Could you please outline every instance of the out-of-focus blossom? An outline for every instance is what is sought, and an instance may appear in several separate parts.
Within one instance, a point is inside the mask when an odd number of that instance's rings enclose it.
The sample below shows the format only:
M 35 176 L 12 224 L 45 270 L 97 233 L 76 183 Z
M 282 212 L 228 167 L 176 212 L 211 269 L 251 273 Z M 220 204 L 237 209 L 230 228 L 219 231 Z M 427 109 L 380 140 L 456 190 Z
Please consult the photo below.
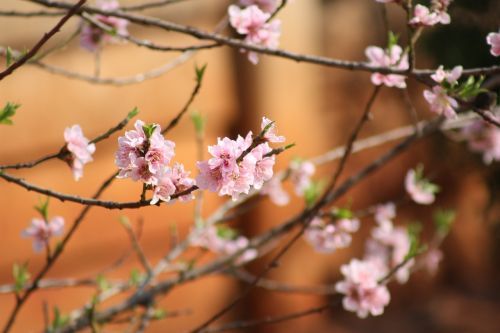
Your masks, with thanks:
M 395 218 L 396 214 L 396 207 L 394 203 L 392 202 L 387 202 L 389 203 L 378 205 L 376 208 L 374 216 L 375 221 L 382 227 L 387 228 L 391 226 L 392 226 L 392 220 Z
M 228 9 L 229 18 L 231 26 L 233 26 L 239 34 L 245 35 L 245 42 L 251 44 L 257 45 L 271 49 L 276 49 L 279 45 L 279 38 L 281 34 L 281 22 L 277 19 L 267 22 L 271 14 L 263 12 L 258 6 L 254 5 L 242 9 L 235 5 L 231 5 Z M 248 59 L 254 64 L 258 64 L 258 53 L 250 51 L 248 54 Z
M 290 177 L 292 183 L 294 184 L 295 192 L 298 196 L 302 196 L 307 188 L 311 185 L 311 178 L 314 173 L 316 169 L 313 163 L 306 161 L 301 161 L 295 160 L 291 162 L 290 167 L 291 172 Z
M 89 51 L 93 52 L 97 51 L 102 44 L 107 43 L 111 43 L 116 41 L 115 37 L 89 22 L 83 21 L 80 36 L 80 45 Z M 128 36 L 127 28 L 129 21 L 125 19 L 97 14 L 93 17 L 98 21 L 110 27 L 119 35 L 124 36 Z M 97 2 L 97 7 L 106 11 L 114 11 L 120 8 L 117 0 L 102 0 Z
M 431 183 L 427 179 L 423 178 L 421 174 L 413 169 L 410 169 L 407 173 L 405 179 L 405 188 L 407 192 L 410 196 L 414 202 L 421 204 L 426 205 L 433 203 L 435 199 L 435 193 L 437 193 L 439 189 L 437 185 Z
M 66 148 L 72 154 L 68 159 L 67 157 L 67 162 L 71 165 L 73 174 L 75 180 L 79 180 L 83 174 L 83 165 L 92 161 L 92 155 L 95 151 L 95 144 L 89 144 L 89 140 L 84 136 L 81 127 L 78 125 L 74 125 L 65 129 L 64 133 L 64 137 L 66 144 Z
M 284 140 L 286 140 L 284 136 L 278 136 L 276 133 L 276 128 L 275 124 L 272 124 L 271 126 L 264 135 L 264 138 L 268 141 L 272 143 L 281 143 L 286 141 Z M 271 120 L 265 117 L 262 118 L 261 126 L 261 130 L 265 130 L 263 129 L 272 122 Z
M 386 286 L 378 284 L 378 280 L 382 278 L 384 274 L 377 265 L 370 261 L 361 261 L 357 259 L 353 259 L 349 264 L 341 266 L 341 272 L 345 278 L 334 286 L 338 292 L 344 294 L 343 302 L 343 306 L 346 310 L 354 312 L 361 318 L 366 318 L 369 314 L 376 316 L 383 314 L 385 305 L 386 307 L 390 301 L 390 295 Z
M 247 6 L 256 5 L 263 11 L 269 13 L 270 13 L 274 12 L 277 8 L 280 1 L 281 0 L 240 0 L 240 4 L 243 6 Z
M 284 206 L 288 204 L 290 200 L 290 197 L 286 191 L 285 192 L 282 186 L 281 181 L 278 177 L 273 177 L 266 183 L 262 186 L 261 194 L 265 195 L 267 194 L 273 203 L 279 206 Z
M 453 0 L 431 0 L 431 6 L 432 10 L 436 15 L 437 23 L 445 24 L 449 24 L 451 21 L 450 15 L 448 13 L 448 8 Z
M 446 89 L 440 86 L 435 86 L 430 90 L 424 90 L 423 94 L 425 99 L 429 103 L 431 111 L 436 113 L 440 115 L 444 115 L 447 119 L 451 119 L 456 118 L 457 115 L 455 110 L 458 108 L 458 102 L 453 98 L 448 95 Z
M 482 153 L 484 163 L 489 164 L 494 161 L 500 161 L 500 129 L 497 127 L 482 120 L 476 120 L 469 125 L 463 128 L 460 135 L 468 142 L 469 149 L 475 152 Z M 496 119 L 500 119 L 498 116 Z
M 326 223 L 321 217 L 314 217 L 305 232 L 305 238 L 314 248 L 317 252 L 324 253 L 330 253 L 339 248 L 343 248 L 348 247 L 351 243 L 352 238 L 351 233 L 355 232 L 359 229 L 360 223 L 358 219 L 352 218 L 351 219 L 343 218 L 337 220 L 333 223 Z
M 486 40 L 487 42 L 491 47 L 490 51 L 493 56 L 500 56 L 500 29 L 498 33 L 492 32 L 488 34 Z
M 239 265 L 252 260 L 257 257 L 258 253 L 256 249 L 249 247 L 249 240 L 245 236 L 237 235 L 234 230 L 224 227 L 208 226 L 210 227 L 205 228 L 198 238 L 193 241 L 192 245 L 206 248 L 216 253 L 224 255 L 233 255 L 239 251 L 244 250 L 235 260 L 235 264 Z
M 59 216 L 54 216 L 51 220 L 47 222 L 42 219 L 38 218 L 33 218 L 29 227 L 22 232 L 22 237 L 29 237 L 33 239 L 33 248 L 35 252 L 40 252 L 44 247 L 48 245 L 50 238 L 54 236 L 58 236 L 62 234 L 64 227 L 64 218 Z
M 372 237 L 366 243 L 365 259 L 369 260 L 378 265 L 380 271 L 387 273 L 392 269 L 404 261 L 410 249 L 410 240 L 407 229 L 403 227 L 395 227 L 391 225 L 378 226 L 372 230 Z M 415 263 L 414 259 L 410 259 L 405 265 L 399 268 L 395 275 L 396 280 L 401 283 L 405 283 L 408 279 L 410 275 L 410 269 Z
M 435 275 L 438 269 L 439 265 L 443 258 L 443 254 L 442 251 L 437 248 L 435 248 L 428 250 L 423 256 L 422 261 L 424 265 L 424 266 L 431 275 Z
M 436 71 L 435 73 L 431 75 L 431 77 L 435 82 L 440 83 L 441 83 L 446 80 L 449 84 L 456 84 L 461 75 L 463 70 L 463 66 L 456 66 L 450 71 L 446 71 L 444 70 L 442 64 Z
M 385 50 L 379 47 L 374 46 L 370 46 L 364 51 L 369 60 L 369 65 L 380 67 L 385 67 L 404 70 L 409 69 L 408 58 L 406 53 L 403 54 L 402 48 L 398 45 L 392 45 L 389 50 Z M 383 84 L 389 87 L 406 88 L 405 77 L 401 75 L 389 74 L 373 73 L 371 77 L 372 84 L 379 85 Z
M 439 22 L 438 21 L 437 13 L 431 11 L 428 7 L 418 4 L 414 7 L 414 15 L 411 20 L 410 18 L 409 24 L 413 26 L 432 26 Z

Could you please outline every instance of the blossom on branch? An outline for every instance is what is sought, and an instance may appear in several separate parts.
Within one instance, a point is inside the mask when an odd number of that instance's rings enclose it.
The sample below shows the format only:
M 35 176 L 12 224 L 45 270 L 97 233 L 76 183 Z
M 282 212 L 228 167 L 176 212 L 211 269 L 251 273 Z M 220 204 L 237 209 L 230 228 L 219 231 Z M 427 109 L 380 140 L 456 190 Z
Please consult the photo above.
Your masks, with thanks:
M 423 95 L 427 102 L 429 103 L 431 111 L 436 113 L 440 115 L 444 115 L 448 119 L 454 119 L 457 115 L 455 110 L 458 109 L 458 102 L 447 94 L 447 90 L 441 86 L 435 86 L 430 90 L 424 90 Z
M 352 259 L 349 264 L 341 266 L 341 272 L 345 279 L 336 283 L 335 288 L 338 292 L 346 295 L 343 299 L 343 306 L 346 310 L 354 312 L 361 318 L 366 318 L 369 314 L 376 316 L 383 314 L 385 305 L 386 307 L 390 301 L 390 294 L 386 286 L 378 284 L 378 280 L 382 278 L 384 274 L 374 262 L 367 260 L 363 261 L 356 259 Z
M 336 249 L 348 247 L 351 243 L 352 239 L 351 233 L 355 232 L 359 229 L 360 223 L 358 219 L 354 218 L 341 218 L 336 220 L 332 223 L 327 223 L 320 217 L 317 216 L 313 218 L 305 232 L 305 238 L 314 248 L 317 252 L 324 253 L 330 253 L 335 251 Z
M 486 40 L 489 45 L 491 45 L 490 53 L 494 56 L 498 57 L 499 55 L 500 57 L 500 29 L 498 33 L 492 32 L 488 34 Z
M 435 73 L 431 75 L 431 77 L 434 81 L 438 83 L 442 83 L 446 81 L 451 85 L 453 85 L 457 83 L 461 75 L 463 70 L 463 66 L 456 66 L 450 71 L 445 71 L 442 66 L 443 65 L 439 66 Z
M 494 161 L 500 161 L 500 129 L 494 125 L 481 120 L 475 120 L 475 121 L 463 128 L 460 135 L 468 142 L 469 149 L 475 152 L 483 153 L 483 159 L 484 163 L 489 164 Z M 499 120 L 499 117 L 495 118 Z
M 66 149 L 71 153 L 69 157 L 65 157 L 66 162 L 71 166 L 74 178 L 77 182 L 83 175 L 83 165 L 92 161 L 92 155 L 95 151 L 95 144 L 89 144 L 89 140 L 84 136 L 81 127 L 78 125 L 74 125 L 65 129 L 64 133 L 64 137 L 66 144 Z
M 427 205 L 433 203 L 435 199 L 435 193 L 439 192 L 439 187 L 428 180 L 424 178 L 422 174 L 423 170 L 420 166 L 416 169 L 410 169 L 407 173 L 405 179 L 405 188 L 407 192 L 410 196 L 414 202 L 424 205 Z
M 278 177 L 273 177 L 267 182 L 262 186 L 261 194 L 268 195 L 271 201 L 276 205 L 280 206 L 284 206 L 288 204 L 290 200 L 290 197 L 287 192 L 283 189 L 281 181 Z
M 410 25 L 415 26 L 432 26 L 439 22 L 438 21 L 437 13 L 431 11 L 428 7 L 418 4 L 414 7 L 414 15 L 410 21 L 409 22 Z
M 374 46 L 370 46 L 364 51 L 369 60 L 369 65 L 380 67 L 386 67 L 395 69 L 406 70 L 409 68 L 408 58 L 407 54 L 403 52 L 402 48 L 398 45 L 392 45 L 387 50 Z M 406 88 L 405 76 L 393 74 L 389 74 L 373 73 L 371 76 L 371 80 L 374 85 L 379 85 L 383 84 L 389 87 Z
M 295 192 L 298 196 L 302 196 L 306 190 L 311 184 L 311 176 L 315 173 L 316 169 L 313 163 L 306 161 L 301 161 L 295 160 L 291 162 L 290 167 L 291 172 L 290 174 L 290 178 L 293 184 L 294 184 Z
M 111 34 L 89 22 L 83 21 L 82 24 L 80 36 L 80 45 L 87 50 L 91 52 L 95 52 L 105 43 L 115 42 L 116 38 Z M 117 35 L 128 36 L 127 28 L 129 21 L 125 19 L 98 14 L 93 17 L 99 22 L 112 28 Z M 119 4 L 117 0 L 101 0 L 97 1 L 97 5 L 101 10 L 108 11 L 114 11 L 119 9 Z
M 64 225 L 64 218 L 60 216 L 54 216 L 50 221 L 46 221 L 42 219 L 38 218 L 33 218 L 29 227 L 22 232 L 22 237 L 29 237 L 33 238 L 33 248 L 35 252 L 40 252 L 43 248 L 47 246 L 51 237 L 60 235 L 63 233 Z
M 260 8 L 255 5 L 252 5 L 243 9 L 235 5 L 231 5 L 228 9 L 229 19 L 231 26 L 240 34 L 245 36 L 244 41 L 247 43 L 265 47 L 271 49 L 276 49 L 279 45 L 279 39 L 281 32 L 281 21 L 276 19 L 269 22 L 266 21 L 271 17 L 271 14 L 263 12 Z M 259 61 L 257 52 L 249 51 L 248 56 L 249 61 L 256 65 Z M 244 49 L 242 52 L 246 52 Z
M 270 13 L 274 12 L 277 8 L 280 1 L 281 0 L 240 0 L 240 4 L 243 6 L 247 6 L 256 5 L 264 12 Z

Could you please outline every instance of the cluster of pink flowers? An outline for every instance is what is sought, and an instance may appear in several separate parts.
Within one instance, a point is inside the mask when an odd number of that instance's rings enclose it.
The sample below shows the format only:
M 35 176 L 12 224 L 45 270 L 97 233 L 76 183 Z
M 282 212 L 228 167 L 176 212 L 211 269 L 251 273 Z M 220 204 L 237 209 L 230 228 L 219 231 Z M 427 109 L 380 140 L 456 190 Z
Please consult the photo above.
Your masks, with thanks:
M 275 125 L 271 124 L 270 120 L 264 117 L 261 126 L 262 130 L 268 129 L 261 142 L 255 145 L 252 132 L 249 132 L 245 138 L 238 136 L 237 140 L 232 140 L 226 137 L 222 139 L 218 138 L 217 145 L 209 146 L 208 151 L 213 157 L 207 161 L 196 162 L 200 173 L 196 179 L 196 182 L 200 189 L 216 192 L 221 196 L 226 195 L 231 196 L 233 200 L 237 200 L 241 194 L 248 194 L 252 187 L 258 190 L 261 189 L 264 183 L 272 178 L 273 174 L 273 167 L 275 163 L 275 155 L 268 156 L 272 151 L 269 142 L 283 142 L 284 138 L 275 134 Z
M 252 260 L 256 258 L 258 254 L 257 250 L 253 248 L 249 248 L 249 240 L 245 236 L 237 235 L 235 231 L 226 227 L 208 226 L 199 237 L 192 242 L 192 246 L 198 246 L 206 248 L 216 253 L 223 255 L 232 255 L 240 251 L 244 251 L 235 259 L 235 264 L 239 265 Z
M 320 217 L 317 216 L 313 218 L 305 232 L 305 238 L 314 248 L 317 252 L 324 253 L 330 253 L 335 251 L 336 249 L 348 247 L 351 243 L 352 238 L 351 233 L 355 232 L 359 229 L 360 223 L 358 219 L 354 218 L 339 218 L 334 220 L 333 223 L 327 223 Z
M 500 129 L 494 125 L 481 120 L 476 120 L 469 125 L 463 128 L 460 135 L 468 142 L 469 149 L 475 152 L 483 153 L 483 159 L 484 163 L 489 164 L 494 161 L 500 161 Z M 496 118 L 500 120 L 500 117 Z
M 431 9 L 418 3 L 414 8 L 414 16 L 408 23 L 414 26 L 432 26 L 439 23 L 444 24 L 448 24 L 452 21 L 447 11 L 450 4 L 452 0 L 433 0 L 431 3 Z
M 304 195 L 305 190 L 310 186 L 312 181 L 311 178 L 314 174 L 316 170 L 315 165 L 309 161 L 293 160 L 290 165 L 290 181 L 294 184 L 294 188 L 296 195 L 300 196 Z
M 371 261 L 361 261 L 357 259 L 353 259 L 348 265 L 341 266 L 341 271 L 345 279 L 336 283 L 335 288 L 338 292 L 344 294 L 343 302 L 343 306 L 346 310 L 354 312 L 361 318 L 366 318 L 369 314 L 376 316 L 383 314 L 384 308 L 390 301 L 390 294 L 386 286 L 378 283 L 379 279 L 383 278 L 384 273 L 377 264 Z
M 251 5 L 243 9 L 235 5 L 231 5 L 228 9 L 230 24 L 240 34 L 245 36 L 244 41 L 247 43 L 265 47 L 271 49 L 276 49 L 279 44 L 279 39 L 281 32 L 281 22 L 277 19 L 267 22 L 270 18 L 271 14 L 262 10 L 256 5 Z M 258 53 L 249 51 L 248 54 L 248 60 L 254 64 L 257 64 L 259 60 Z
M 136 181 L 141 181 L 153 189 L 153 198 L 150 204 L 156 204 L 159 200 L 168 202 L 172 194 L 181 192 L 195 185 L 194 179 L 189 178 L 189 172 L 185 172 L 182 164 L 176 163 L 172 168 L 168 165 L 175 154 L 174 152 L 175 144 L 171 141 L 165 139 L 161 133 L 161 127 L 157 124 L 146 125 L 143 121 L 137 120 L 134 125 L 135 130 L 126 131 L 125 135 L 118 138 L 119 147 L 115 157 L 115 162 L 119 169 L 119 173 L 118 178 L 125 178 L 129 177 Z M 192 198 L 192 194 L 187 194 L 179 198 L 181 200 L 188 200 Z
M 497 57 L 500 56 L 500 29 L 498 33 L 492 32 L 487 35 L 487 42 L 491 47 L 490 51 L 492 55 Z
M 280 0 L 240 0 L 240 4 L 243 6 L 249 6 L 254 5 L 258 6 L 261 10 L 265 12 L 270 13 L 274 12 L 277 8 Z
M 379 47 L 374 46 L 370 46 L 364 51 L 369 60 L 369 64 L 373 66 L 391 68 L 403 70 L 409 69 L 408 56 L 402 49 L 399 45 L 393 45 L 385 50 Z M 393 74 L 389 74 L 373 73 L 371 77 L 372 84 L 379 85 L 383 84 L 389 87 L 406 88 L 405 76 Z
M 115 37 L 96 26 L 83 20 L 80 37 L 80 42 L 81 46 L 91 52 L 97 51 L 102 44 L 108 42 L 115 42 Z M 94 16 L 96 20 L 114 29 L 118 35 L 127 36 L 128 34 L 127 28 L 129 21 L 125 19 L 115 17 L 111 17 L 98 14 Z M 104 11 L 114 11 L 120 8 L 117 0 L 97 0 L 97 6 Z
M 422 173 L 423 171 L 421 167 L 416 169 L 410 169 L 407 173 L 405 179 L 405 188 L 407 192 L 410 196 L 413 201 L 419 204 L 428 205 L 434 202 L 435 198 L 435 194 L 439 191 L 439 187 L 431 182 L 427 179 L 423 177 Z
M 83 165 L 92 161 L 92 155 L 95 151 L 95 144 L 89 144 L 89 140 L 84 136 L 81 127 L 78 125 L 74 125 L 65 129 L 64 133 L 64 137 L 66 144 L 66 148 L 71 154 L 65 159 L 72 168 L 73 175 L 75 180 L 79 180 L 83 175 Z
M 450 71 L 445 71 L 441 65 L 431 77 L 433 80 L 439 84 L 434 86 L 431 90 L 424 90 L 423 94 L 425 99 L 429 103 L 431 111 L 444 116 L 449 119 L 452 119 L 456 117 L 456 110 L 459 106 L 457 101 L 453 98 L 449 96 L 447 86 L 451 86 L 452 87 L 457 84 L 463 70 L 462 66 L 456 66 Z
M 64 225 L 64 218 L 60 216 L 54 216 L 50 221 L 46 221 L 43 219 L 37 218 L 33 218 L 29 227 L 22 232 L 22 237 L 28 237 L 33 238 L 33 248 L 35 252 L 40 252 L 43 248 L 47 246 L 51 237 L 55 236 L 59 236 L 63 233 Z

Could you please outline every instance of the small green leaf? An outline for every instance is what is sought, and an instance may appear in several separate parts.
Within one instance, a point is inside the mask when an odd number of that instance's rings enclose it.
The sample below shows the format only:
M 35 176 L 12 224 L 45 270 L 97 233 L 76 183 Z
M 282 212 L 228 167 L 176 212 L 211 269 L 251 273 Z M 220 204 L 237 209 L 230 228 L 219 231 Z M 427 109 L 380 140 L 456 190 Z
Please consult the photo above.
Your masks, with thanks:
M 449 210 L 439 209 L 434 213 L 433 217 L 436 230 L 436 231 L 441 237 L 445 237 L 448 234 L 451 227 L 455 219 L 456 215 L 456 214 L 454 210 Z
M 205 71 L 207 67 L 207 65 L 206 63 L 200 67 L 197 65 L 195 65 L 195 68 L 196 80 L 198 84 L 201 84 L 201 82 L 203 78 Z
M 7 47 L 6 50 L 6 67 L 9 67 L 11 65 L 12 61 L 12 49 L 9 47 Z
M 21 264 L 14 263 L 13 267 L 12 272 L 14 279 L 14 285 L 16 294 L 19 294 L 23 289 L 30 278 L 30 274 L 27 268 L 28 264 L 27 261 L 26 263 L 19 265 Z
M 127 116 L 128 121 L 129 120 L 133 118 L 139 113 L 139 109 L 137 107 L 133 107 L 135 108 L 129 112 Z
M 398 44 L 398 42 L 399 36 L 391 31 L 389 31 L 388 34 L 388 44 L 387 49 L 389 50 L 394 46 Z
M 96 278 L 96 282 L 99 290 L 102 292 L 106 291 L 107 290 L 111 287 L 111 285 L 108 280 L 107 280 L 103 274 L 99 274 Z
M 153 133 L 156 127 L 156 124 L 148 124 L 143 126 L 143 130 L 147 138 L 149 139 Z
M 417 222 L 418 223 L 413 223 L 409 225 L 407 229 L 410 243 L 409 249 L 407 255 L 405 256 L 405 260 L 407 260 L 412 258 L 418 255 L 424 251 L 425 251 L 426 247 L 425 245 L 421 245 L 420 242 L 420 234 L 422 230 L 422 226 L 421 224 Z
M 61 328 L 69 324 L 70 318 L 68 315 L 61 315 L 59 308 L 56 306 L 54 306 L 53 313 L 53 319 L 51 325 L 50 323 L 49 331 L 52 332 L 56 331 Z
M 217 235 L 219 238 L 231 240 L 236 238 L 238 234 L 235 230 L 226 226 L 217 226 Z
M 7 102 L 3 109 L 0 112 L 0 124 L 11 125 L 14 123 L 11 119 L 15 114 L 17 109 L 21 106 L 18 104 Z
M 323 182 L 316 182 L 314 181 L 310 183 L 310 185 L 305 189 L 304 194 L 304 199 L 308 207 L 312 206 L 320 196 L 324 186 L 323 187 Z
M 130 273 L 129 282 L 130 285 L 133 286 L 139 286 L 145 278 L 145 275 L 141 273 L 139 269 L 135 268 L 133 268 Z
M 351 210 L 347 208 L 336 208 L 332 210 L 332 212 L 336 218 L 341 219 L 349 219 L 353 217 L 353 214 Z
M 196 134 L 199 136 L 203 136 L 205 128 L 206 121 L 206 117 L 201 114 L 201 113 L 197 111 L 192 113 L 191 114 L 191 119 L 195 128 Z
M 119 217 L 119 221 L 121 225 L 128 229 L 132 228 L 131 227 L 130 222 L 127 216 L 122 215 L 122 216 Z
M 35 210 L 41 214 L 45 221 L 48 221 L 48 211 L 49 201 L 49 197 L 45 197 L 47 198 L 43 201 L 42 199 L 39 200 L 39 204 L 36 206 L 34 206 Z
M 166 317 L 167 313 L 167 311 L 163 309 L 159 308 L 155 309 L 154 310 L 152 316 L 153 319 L 156 320 L 160 320 Z

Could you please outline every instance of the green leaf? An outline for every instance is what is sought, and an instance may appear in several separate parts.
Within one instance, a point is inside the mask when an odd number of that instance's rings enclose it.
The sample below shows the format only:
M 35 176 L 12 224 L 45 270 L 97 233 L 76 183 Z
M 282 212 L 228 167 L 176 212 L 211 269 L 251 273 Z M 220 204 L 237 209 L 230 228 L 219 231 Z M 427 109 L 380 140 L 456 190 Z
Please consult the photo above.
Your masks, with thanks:
M 398 42 L 399 36 L 391 31 L 389 31 L 388 34 L 388 44 L 387 49 L 390 50 L 393 46 L 398 44 Z
M 44 202 L 41 198 L 39 201 L 39 204 L 36 206 L 34 206 L 34 209 L 41 214 L 45 221 L 48 221 L 48 211 L 49 201 L 49 197 L 46 197 L 45 201 Z
M 21 105 L 8 102 L 7 102 L 3 109 L 0 112 L 0 124 L 11 125 L 13 124 L 13 121 L 9 118 L 11 118 L 15 115 L 16 111 Z
M 11 65 L 12 61 L 12 49 L 9 47 L 7 47 L 6 50 L 6 67 L 9 67 Z
M 139 109 L 137 107 L 133 107 L 135 108 L 129 112 L 127 116 L 128 121 L 129 120 L 133 118 L 139 113 Z
M 353 217 L 353 214 L 351 210 L 347 208 L 334 208 L 332 211 L 332 212 L 336 218 L 341 219 L 349 219 Z
M 409 249 L 407 255 L 405 256 L 405 260 L 411 259 L 412 258 L 418 255 L 424 251 L 425 251 L 426 247 L 425 245 L 421 245 L 420 242 L 420 234 L 422 230 L 422 226 L 420 223 L 416 222 L 409 225 L 407 229 L 408 234 L 410 243 Z
M 119 216 L 119 221 L 121 225 L 128 229 L 132 228 L 131 227 L 130 222 L 127 216 L 121 215 L 123 216 Z
M 449 232 L 454 221 L 456 217 L 456 214 L 454 210 L 450 210 L 438 209 L 433 215 L 434 222 L 436 230 L 436 231 L 441 237 L 445 237 Z
M 206 63 L 200 67 L 197 65 L 195 65 L 195 68 L 196 80 L 198 84 L 201 84 L 201 82 L 203 78 L 205 71 L 207 67 L 207 65 Z
M 99 274 L 96 278 L 96 282 L 99 290 L 102 292 L 106 291 L 107 290 L 111 287 L 111 285 L 108 280 L 107 280 L 103 274 Z
M 166 317 L 167 313 L 168 312 L 164 309 L 158 308 L 156 309 L 154 309 L 154 311 L 152 315 L 152 318 L 155 320 L 160 320 Z
M 130 273 L 129 284 L 136 287 L 140 285 L 143 280 L 144 282 L 145 276 L 145 275 L 141 273 L 139 269 L 135 268 L 133 268 Z
M 27 268 L 28 264 L 27 262 L 23 264 L 20 264 L 14 263 L 13 267 L 12 272 L 14 279 L 14 285 L 16 294 L 19 294 L 23 289 L 26 284 L 29 280 L 30 278 L 30 274 Z
M 147 138 L 149 139 L 153 133 L 156 127 L 156 124 L 148 124 L 143 126 L 143 130 Z
M 206 122 L 206 117 L 201 114 L 201 113 L 197 111 L 192 113 L 191 114 L 191 119 L 195 128 L 196 134 L 199 136 L 203 136 Z
M 235 230 L 226 226 L 217 226 L 217 235 L 219 238 L 231 240 L 236 238 L 238 234 Z
M 312 206 L 320 196 L 324 186 L 323 182 L 316 181 L 312 181 L 309 186 L 305 189 L 304 194 L 304 199 L 308 207 Z
M 59 308 L 56 306 L 54 306 L 53 313 L 53 317 L 54 317 L 51 324 L 50 323 L 49 331 L 52 332 L 56 331 L 61 328 L 69 324 L 71 318 L 67 315 L 61 315 Z

